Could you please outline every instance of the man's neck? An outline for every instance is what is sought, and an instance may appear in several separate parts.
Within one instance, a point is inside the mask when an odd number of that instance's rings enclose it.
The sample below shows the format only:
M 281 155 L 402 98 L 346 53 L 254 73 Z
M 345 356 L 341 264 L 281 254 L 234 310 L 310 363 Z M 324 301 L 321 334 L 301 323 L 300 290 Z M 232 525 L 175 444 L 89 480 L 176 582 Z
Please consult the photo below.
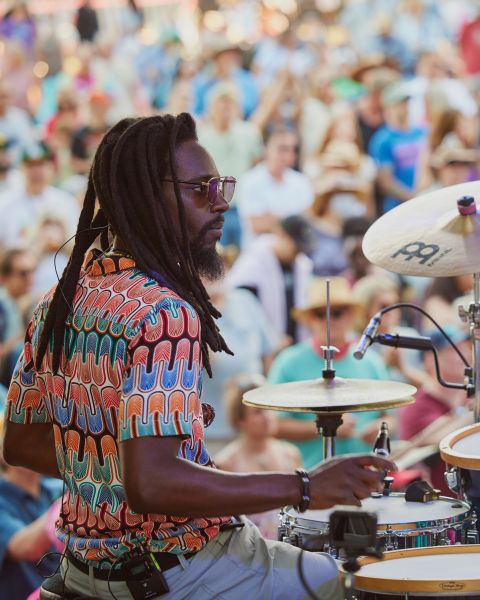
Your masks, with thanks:
M 27 182 L 26 182 L 25 186 L 25 190 L 28 196 L 37 196 L 41 195 L 44 190 L 46 186 L 41 185 L 41 186 L 36 185 L 32 185 Z
M 10 483 L 30 494 L 31 496 L 38 497 L 40 493 L 40 489 L 41 475 L 30 470 L 17 467 L 6 469 L 3 475 L 4 479 Z
M 282 168 L 272 165 L 267 162 L 266 161 L 265 165 L 269 174 L 271 175 L 273 179 L 280 182 L 283 181 L 284 177 L 285 170 Z
M 269 442 L 269 437 L 260 437 L 252 436 L 246 433 L 240 433 L 240 440 L 245 450 L 246 450 L 250 453 L 255 454 L 261 453 L 267 449 Z

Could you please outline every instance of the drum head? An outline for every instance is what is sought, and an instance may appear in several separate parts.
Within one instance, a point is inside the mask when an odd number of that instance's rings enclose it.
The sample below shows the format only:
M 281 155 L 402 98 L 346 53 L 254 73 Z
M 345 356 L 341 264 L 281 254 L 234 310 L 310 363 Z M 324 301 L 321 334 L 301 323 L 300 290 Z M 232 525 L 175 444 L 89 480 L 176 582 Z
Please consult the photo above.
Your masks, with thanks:
M 369 558 L 360 558 L 359 562 L 362 566 L 360 570 L 356 575 L 355 587 L 360 590 L 372 592 L 398 592 L 418 594 L 439 594 L 447 596 L 480 593 L 480 545 L 458 545 L 411 549 L 389 552 L 385 552 L 383 561 L 379 561 Z
M 413 502 L 406 502 L 404 494 L 394 493 L 389 496 L 371 497 L 363 500 L 361 510 L 377 513 L 378 531 L 387 529 L 398 530 L 407 530 L 423 529 L 429 526 L 446 525 L 460 521 L 471 509 L 468 504 L 459 500 L 446 497 L 442 497 L 438 500 L 425 503 Z M 337 506 L 327 510 L 309 510 L 304 513 L 299 513 L 293 508 L 286 510 L 290 522 L 294 522 L 301 527 L 313 530 L 324 530 L 329 521 L 331 513 L 336 510 L 346 508 Z
M 480 424 L 477 423 L 456 431 L 443 438 L 440 443 L 440 453 L 443 460 L 449 465 L 476 470 L 480 470 Z

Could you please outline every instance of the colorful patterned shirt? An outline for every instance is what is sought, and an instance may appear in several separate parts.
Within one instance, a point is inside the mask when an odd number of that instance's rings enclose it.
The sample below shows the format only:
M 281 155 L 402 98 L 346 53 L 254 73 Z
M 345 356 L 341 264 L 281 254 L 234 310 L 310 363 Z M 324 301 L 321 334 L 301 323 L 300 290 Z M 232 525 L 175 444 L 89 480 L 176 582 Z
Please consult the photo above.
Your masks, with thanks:
M 200 549 L 217 534 L 222 523 L 228 522 L 229 518 L 196 518 L 134 513 L 126 503 L 119 458 L 119 442 L 145 436 L 183 436 L 178 456 L 204 466 L 214 466 L 204 445 L 201 382 L 200 324 L 195 309 L 176 294 L 142 273 L 131 258 L 119 255 L 104 256 L 95 250 L 88 256 L 82 271 L 65 332 L 65 341 L 58 374 L 53 374 L 51 347 L 47 350 L 40 372 L 34 369 L 33 360 L 53 291 L 49 292 L 37 306 L 27 331 L 23 352 L 18 362 L 8 395 L 7 418 L 17 424 L 52 423 L 59 469 L 65 476 L 66 490 L 58 527 L 59 536 L 76 556 L 97 567 L 106 568 L 127 552 L 141 546 L 152 551 L 187 553 Z

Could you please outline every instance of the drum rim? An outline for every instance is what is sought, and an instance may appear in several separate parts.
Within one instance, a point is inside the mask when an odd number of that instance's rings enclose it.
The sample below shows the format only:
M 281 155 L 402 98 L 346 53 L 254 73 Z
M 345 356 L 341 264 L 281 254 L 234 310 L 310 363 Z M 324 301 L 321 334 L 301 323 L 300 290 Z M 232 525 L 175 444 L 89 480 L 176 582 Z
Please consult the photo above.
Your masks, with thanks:
M 465 511 L 455 516 L 446 518 L 432 518 L 429 520 L 422 520 L 410 522 L 377 524 L 377 532 L 406 531 L 406 536 L 411 537 L 418 535 L 424 535 L 431 531 L 443 530 L 451 526 L 463 521 L 471 510 L 470 504 L 462 500 L 445 496 L 440 496 L 439 500 L 448 501 L 461 504 Z M 323 533 L 328 527 L 328 521 L 315 521 L 306 519 L 302 513 L 297 512 L 296 517 L 300 516 L 300 519 L 295 520 L 291 518 L 292 512 L 296 510 L 294 506 L 289 506 L 284 509 L 284 515 L 283 519 L 286 525 L 300 531 L 317 531 Z M 399 492 L 392 492 L 389 497 L 401 498 L 406 494 Z M 341 509 L 345 507 L 333 507 L 325 510 L 332 510 Z M 315 530 L 311 525 L 317 524 Z
M 476 470 L 480 470 L 480 456 L 471 455 L 458 452 L 453 447 L 456 443 L 474 433 L 480 433 L 480 423 L 476 423 L 457 430 L 449 434 L 442 439 L 439 446 L 440 450 L 440 456 L 447 464 L 459 467 L 470 468 Z
M 465 580 L 452 578 L 440 580 L 398 579 L 385 578 L 362 575 L 361 569 L 355 576 L 355 588 L 367 592 L 441 593 L 452 595 L 463 595 L 467 593 L 480 592 L 480 578 Z M 480 553 L 480 544 L 470 545 L 439 546 L 390 551 L 384 553 L 384 561 L 424 555 L 463 554 L 469 554 Z M 363 566 L 379 561 L 372 557 L 359 557 L 359 563 Z M 340 573 L 345 574 L 341 566 Z

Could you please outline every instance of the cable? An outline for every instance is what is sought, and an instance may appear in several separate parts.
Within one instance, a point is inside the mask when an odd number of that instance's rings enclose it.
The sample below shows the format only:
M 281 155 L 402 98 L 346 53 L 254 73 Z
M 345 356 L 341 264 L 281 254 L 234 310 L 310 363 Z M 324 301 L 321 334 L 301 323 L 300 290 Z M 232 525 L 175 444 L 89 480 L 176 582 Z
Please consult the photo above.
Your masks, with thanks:
M 300 548 L 300 551 L 298 555 L 297 564 L 297 572 L 300 580 L 304 588 L 311 600 L 322 600 L 312 589 L 306 579 L 303 569 L 303 555 L 305 551 L 303 548 Z
M 412 308 L 416 310 L 428 318 L 437 328 L 452 346 L 466 367 L 470 369 L 470 365 L 462 353 L 450 337 L 446 332 L 440 325 L 429 313 L 419 306 L 415 304 L 406 302 L 401 302 L 389 306 L 385 308 L 380 311 L 380 315 L 385 314 L 395 309 L 402 308 Z

